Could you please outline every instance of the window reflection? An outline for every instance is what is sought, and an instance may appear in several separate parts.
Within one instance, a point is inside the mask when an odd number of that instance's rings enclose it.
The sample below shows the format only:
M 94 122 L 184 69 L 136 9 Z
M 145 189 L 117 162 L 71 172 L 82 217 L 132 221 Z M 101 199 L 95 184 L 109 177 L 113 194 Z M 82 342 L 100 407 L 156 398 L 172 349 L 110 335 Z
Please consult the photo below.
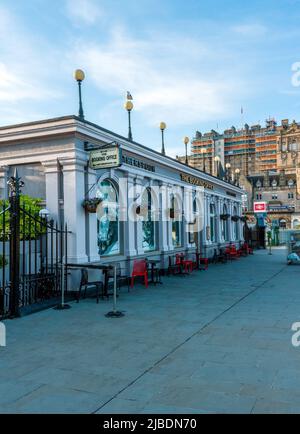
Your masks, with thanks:
M 142 223 L 143 237 L 143 247 L 144 251 L 148 251 L 155 250 L 156 246 L 155 245 L 155 222 L 153 221 L 152 210 L 153 205 L 152 202 L 152 197 L 150 189 L 146 189 L 143 194 L 142 202 L 142 206 L 145 210 L 145 217 Z
M 97 194 L 102 200 L 102 201 L 97 210 L 98 220 L 98 246 L 100 255 L 112 255 L 120 253 L 120 242 L 118 210 L 118 194 L 116 189 L 113 184 L 108 180 L 100 182 Z
M 175 195 L 171 195 L 171 208 L 173 217 L 172 220 L 172 236 L 173 246 L 176 247 L 180 247 L 181 245 L 181 222 L 179 218 L 179 208 L 176 200 L 174 196 Z

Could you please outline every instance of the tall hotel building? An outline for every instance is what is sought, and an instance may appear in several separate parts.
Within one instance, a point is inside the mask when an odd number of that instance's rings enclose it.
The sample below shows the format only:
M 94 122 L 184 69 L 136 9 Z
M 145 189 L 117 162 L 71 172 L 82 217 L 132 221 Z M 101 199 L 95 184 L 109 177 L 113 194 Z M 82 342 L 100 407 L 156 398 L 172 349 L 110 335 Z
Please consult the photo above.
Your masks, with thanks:
M 258 124 L 251 126 L 245 124 L 243 128 L 237 130 L 234 126 L 220 134 L 215 130 L 205 133 L 197 131 L 191 145 L 191 153 L 188 159 L 190 166 L 214 175 L 218 175 L 219 162 L 214 161 L 217 155 L 225 171 L 227 176 L 234 178 L 238 168 L 239 183 L 245 192 L 243 211 L 251 213 L 254 201 L 266 201 L 268 205 L 268 214 L 272 224 L 283 228 L 300 227 L 300 124 L 294 121 L 290 123 L 287 119 L 281 121 L 279 126 L 274 119 L 268 119 L 264 127 Z M 186 157 L 177 157 L 183 163 Z

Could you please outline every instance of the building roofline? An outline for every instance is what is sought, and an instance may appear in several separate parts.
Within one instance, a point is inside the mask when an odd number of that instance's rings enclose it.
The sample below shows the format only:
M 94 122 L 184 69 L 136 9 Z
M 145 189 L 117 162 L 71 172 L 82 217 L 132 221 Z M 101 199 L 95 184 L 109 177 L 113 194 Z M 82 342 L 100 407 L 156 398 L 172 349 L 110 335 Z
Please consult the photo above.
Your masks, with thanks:
M 167 160 L 175 163 L 181 166 L 183 171 L 188 169 L 200 174 L 203 175 L 212 181 L 217 181 L 223 183 L 223 185 L 237 190 L 241 192 L 244 191 L 239 187 L 215 176 L 207 173 L 198 169 L 187 165 L 170 156 L 163 155 L 159 152 L 140 143 L 135 141 L 129 141 L 128 138 L 121 135 L 98 125 L 94 123 L 84 119 L 84 121 L 75 115 L 67 115 L 64 116 L 22 123 L 12 125 L 2 126 L 0 127 L 0 131 L 18 128 L 22 127 L 26 127 L 67 120 L 73 120 L 92 127 L 102 132 L 107 133 L 115 137 L 127 142 L 129 144 L 133 144 L 158 156 L 159 156 L 160 160 Z

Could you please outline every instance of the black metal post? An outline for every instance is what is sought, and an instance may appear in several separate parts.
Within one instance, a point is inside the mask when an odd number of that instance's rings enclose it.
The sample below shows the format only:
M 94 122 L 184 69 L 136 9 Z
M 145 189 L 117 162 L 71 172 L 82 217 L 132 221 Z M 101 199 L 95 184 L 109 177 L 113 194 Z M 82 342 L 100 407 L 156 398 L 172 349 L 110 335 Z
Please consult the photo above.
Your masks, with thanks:
M 187 143 L 185 143 L 185 164 L 188 165 L 188 161 L 187 148 Z
M 133 139 L 131 125 L 131 110 L 128 110 L 128 138 L 131 142 Z
M 165 155 L 165 151 L 164 138 L 164 131 L 163 129 L 161 130 L 162 136 L 162 147 L 161 151 L 162 155 Z
M 82 83 L 79 79 L 78 81 L 79 97 L 79 118 L 82 120 L 84 120 L 84 115 L 82 101 L 81 82 Z
M 20 278 L 19 274 L 20 270 L 20 190 L 24 184 L 18 176 L 18 173 L 16 169 L 15 175 L 10 178 L 8 182 L 10 189 L 10 195 L 9 199 L 10 209 L 9 208 L 10 216 L 10 282 L 11 280 L 9 305 L 11 318 L 20 316 L 20 311 L 19 307 L 20 301 Z

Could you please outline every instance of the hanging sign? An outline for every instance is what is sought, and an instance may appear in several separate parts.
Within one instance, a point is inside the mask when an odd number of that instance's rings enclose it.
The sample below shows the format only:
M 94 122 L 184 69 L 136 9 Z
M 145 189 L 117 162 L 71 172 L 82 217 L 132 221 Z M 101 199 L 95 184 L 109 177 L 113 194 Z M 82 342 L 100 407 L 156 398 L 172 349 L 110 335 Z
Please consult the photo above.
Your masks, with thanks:
M 207 189 L 209 189 L 213 190 L 214 188 L 213 184 L 210 183 L 202 179 L 189 175 L 184 173 L 180 173 L 181 180 L 190 184 L 203 187 Z
M 121 150 L 119 146 L 115 146 L 111 147 L 106 147 L 90 151 L 90 157 L 89 164 L 92 169 L 105 169 L 110 168 L 117 167 L 121 165 Z
M 254 202 L 253 209 L 255 214 L 256 213 L 266 213 L 267 211 L 267 203 L 265 202 Z

